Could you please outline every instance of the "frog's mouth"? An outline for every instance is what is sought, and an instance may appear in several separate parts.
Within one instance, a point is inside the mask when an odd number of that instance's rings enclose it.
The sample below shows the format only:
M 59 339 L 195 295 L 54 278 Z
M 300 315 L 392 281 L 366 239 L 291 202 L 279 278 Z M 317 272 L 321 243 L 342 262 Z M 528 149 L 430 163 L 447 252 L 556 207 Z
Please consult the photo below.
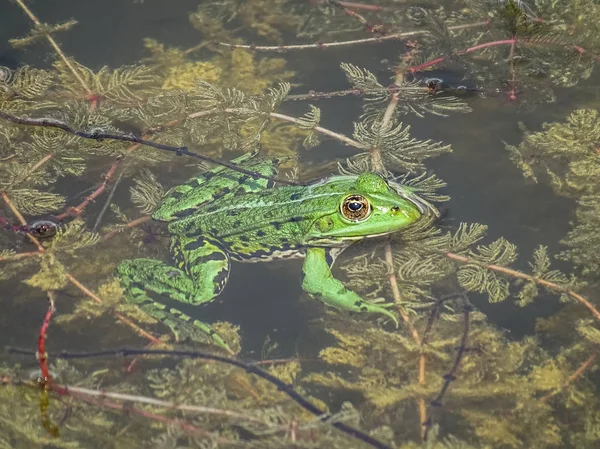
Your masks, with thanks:
M 409 190 L 401 189 L 394 189 L 398 194 L 408 201 L 414 204 L 422 215 L 422 216 L 427 217 L 433 216 L 436 218 L 440 218 L 440 213 L 438 209 L 432 204 L 426 200 Z

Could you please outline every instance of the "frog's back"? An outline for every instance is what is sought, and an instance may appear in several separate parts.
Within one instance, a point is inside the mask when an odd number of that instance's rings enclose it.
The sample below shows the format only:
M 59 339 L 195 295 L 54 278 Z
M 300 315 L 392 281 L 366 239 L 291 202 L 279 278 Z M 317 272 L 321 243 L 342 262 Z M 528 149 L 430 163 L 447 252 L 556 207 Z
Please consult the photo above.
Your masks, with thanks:
M 167 192 L 152 216 L 154 220 L 170 222 L 195 214 L 203 206 L 221 198 L 236 194 L 261 190 L 271 186 L 273 182 L 263 178 L 255 179 L 251 176 L 223 166 L 218 166 L 181 184 L 174 187 Z M 277 176 L 278 166 L 285 160 L 281 159 L 264 160 L 252 159 L 256 153 L 247 153 L 231 162 L 248 170 L 270 177 Z

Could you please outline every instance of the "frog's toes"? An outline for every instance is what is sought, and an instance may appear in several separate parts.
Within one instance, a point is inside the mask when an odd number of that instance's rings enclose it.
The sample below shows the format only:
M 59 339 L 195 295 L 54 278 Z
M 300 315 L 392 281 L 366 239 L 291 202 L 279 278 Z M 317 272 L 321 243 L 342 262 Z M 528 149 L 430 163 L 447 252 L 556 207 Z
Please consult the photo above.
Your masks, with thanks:
M 380 304 L 374 305 L 376 304 L 365 303 L 367 304 L 368 312 L 377 313 L 383 314 L 391 319 L 394 323 L 396 328 L 398 328 L 399 324 L 397 316 L 387 309 L 396 305 L 392 303 Z
M 383 309 L 379 312 L 391 318 L 394 323 L 396 328 L 400 327 L 399 326 L 399 324 L 397 316 L 388 310 L 381 308 Z

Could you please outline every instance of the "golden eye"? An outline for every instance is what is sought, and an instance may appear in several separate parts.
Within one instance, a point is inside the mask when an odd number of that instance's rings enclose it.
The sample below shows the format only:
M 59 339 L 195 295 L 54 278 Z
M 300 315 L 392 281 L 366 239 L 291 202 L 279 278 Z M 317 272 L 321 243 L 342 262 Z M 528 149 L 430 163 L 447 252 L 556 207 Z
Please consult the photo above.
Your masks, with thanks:
M 345 198 L 340 207 L 340 210 L 344 218 L 353 221 L 358 222 L 368 218 L 371 212 L 371 206 L 367 199 L 360 195 L 352 195 Z

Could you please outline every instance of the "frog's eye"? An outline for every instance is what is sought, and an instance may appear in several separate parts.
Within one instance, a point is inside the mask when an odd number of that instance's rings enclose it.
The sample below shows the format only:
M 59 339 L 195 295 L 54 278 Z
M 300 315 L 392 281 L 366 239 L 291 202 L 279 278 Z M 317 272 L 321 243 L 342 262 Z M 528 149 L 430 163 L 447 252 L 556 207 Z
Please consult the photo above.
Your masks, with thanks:
M 29 226 L 29 230 L 32 234 L 38 238 L 48 238 L 53 236 L 57 233 L 58 229 L 58 225 L 54 222 L 49 220 L 40 220 L 33 223 Z
M 371 206 L 367 199 L 360 195 L 351 195 L 346 197 L 340 206 L 340 210 L 344 218 L 355 222 L 359 222 L 365 220 L 370 215 L 371 211 Z

